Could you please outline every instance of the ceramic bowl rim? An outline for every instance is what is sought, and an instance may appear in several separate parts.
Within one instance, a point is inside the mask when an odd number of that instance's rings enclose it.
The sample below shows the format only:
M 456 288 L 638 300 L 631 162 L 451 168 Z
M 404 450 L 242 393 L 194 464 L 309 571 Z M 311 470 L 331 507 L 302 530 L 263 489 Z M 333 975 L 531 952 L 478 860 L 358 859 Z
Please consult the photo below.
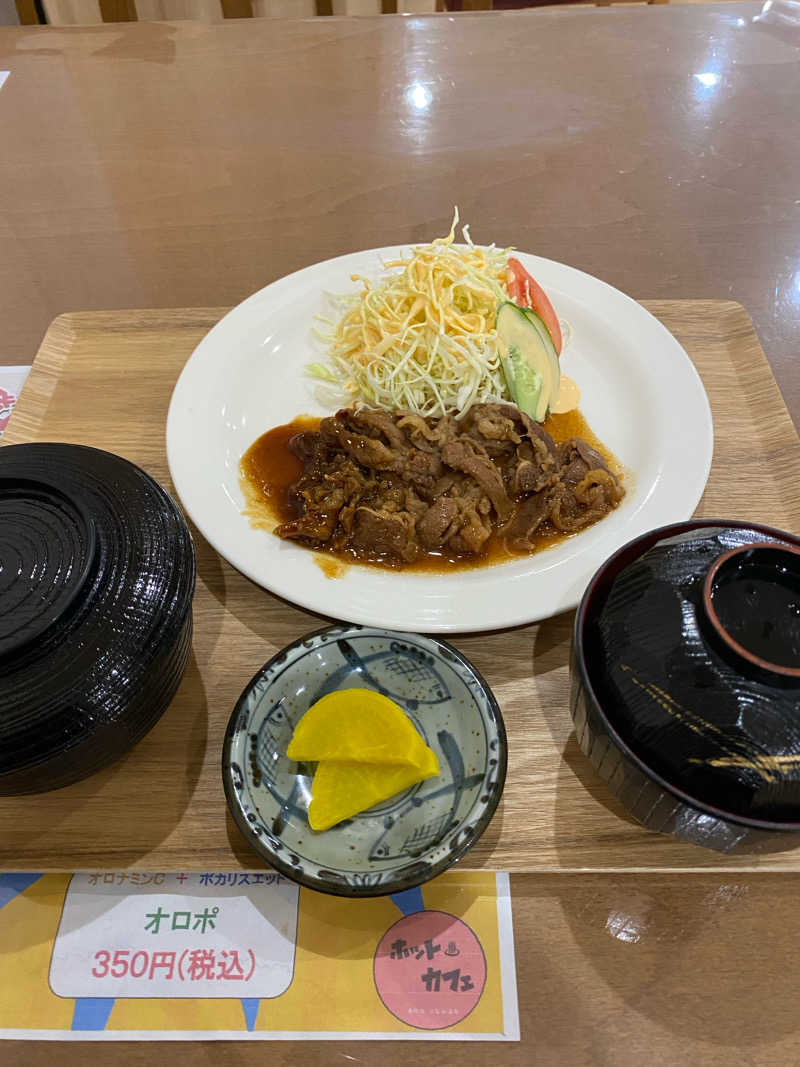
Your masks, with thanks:
M 778 542 L 782 539 L 800 548 L 800 538 L 790 533 L 768 525 L 740 520 L 702 518 L 687 520 L 655 528 L 633 539 L 610 556 L 593 576 L 584 593 L 575 616 L 573 635 L 573 652 L 578 673 L 586 694 L 615 747 L 646 777 L 682 803 L 714 818 L 755 830 L 786 832 L 800 832 L 800 821 L 786 822 L 759 819 L 731 812 L 698 799 L 671 783 L 650 767 L 623 739 L 609 718 L 591 683 L 585 655 L 584 634 L 589 606 L 599 585 L 606 579 L 613 577 L 628 563 L 638 559 L 642 553 L 662 539 L 699 529 L 712 528 L 752 530 L 770 536 Z
M 481 837 L 494 816 L 504 791 L 508 757 L 507 734 L 502 713 L 494 693 L 478 669 L 455 647 L 438 636 L 427 634 L 413 635 L 406 631 L 396 631 L 376 626 L 342 622 L 327 625 L 302 635 L 279 650 L 255 673 L 243 689 L 229 718 L 223 741 L 221 760 L 222 780 L 228 808 L 246 843 L 258 856 L 290 881 L 303 887 L 335 896 L 350 898 L 362 898 L 387 896 L 417 887 L 439 876 L 463 858 Z M 481 692 L 494 716 L 498 734 L 497 777 L 493 792 L 470 837 L 420 876 L 385 882 L 376 885 L 355 885 L 330 883 L 301 871 L 275 854 L 260 838 L 255 836 L 241 808 L 233 782 L 230 757 L 236 725 L 249 694 L 279 659 L 283 659 L 306 641 L 332 633 L 351 630 L 363 630 L 391 636 L 421 636 L 456 659 L 477 681 Z

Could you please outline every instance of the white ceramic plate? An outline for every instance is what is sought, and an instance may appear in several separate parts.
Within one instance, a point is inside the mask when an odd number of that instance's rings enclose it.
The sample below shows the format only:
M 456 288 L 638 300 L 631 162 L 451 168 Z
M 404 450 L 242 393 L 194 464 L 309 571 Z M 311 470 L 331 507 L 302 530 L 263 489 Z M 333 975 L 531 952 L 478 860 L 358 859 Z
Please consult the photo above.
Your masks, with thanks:
M 528 254 L 518 256 L 548 293 L 560 317 L 569 321 L 573 336 L 561 359 L 564 372 L 577 380 L 582 392 L 581 410 L 595 433 L 631 472 L 625 500 L 616 511 L 596 525 L 553 548 L 505 564 L 444 574 L 415 574 L 352 565 L 341 578 L 327 578 L 311 551 L 251 527 L 241 512 L 244 503 L 238 480 L 239 458 L 262 433 L 301 414 L 328 414 L 315 399 L 316 384 L 303 373 L 306 364 L 321 357 L 311 333 L 312 315 L 325 309 L 325 292 L 352 292 L 351 273 L 377 274 L 383 258 L 395 258 L 405 250 L 399 247 L 360 252 L 317 264 L 267 286 L 236 307 L 209 332 L 190 357 L 173 391 L 167 422 L 167 453 L 172 480 L 187 512 L 208 542 L 237 569 L 265 588 L 301 606 L 333 618 L 403 630 L 446 633 L 485 630 L 532 622 L 575 606 L 596 568 L 621 545 L 651 528 L 691 517 L 706 483 L 713 451 L 712 419 L 703 385 L 687 354 L 666 328 L 632 299 L 584 272 Z

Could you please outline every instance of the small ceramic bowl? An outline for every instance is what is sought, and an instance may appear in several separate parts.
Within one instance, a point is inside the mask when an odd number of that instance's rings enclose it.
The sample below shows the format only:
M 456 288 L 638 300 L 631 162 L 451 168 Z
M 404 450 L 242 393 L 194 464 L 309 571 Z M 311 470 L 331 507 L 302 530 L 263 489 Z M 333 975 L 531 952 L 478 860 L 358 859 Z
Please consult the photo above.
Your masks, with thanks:
M 419 885 L 443 872 L 468 851 L 489 824 L 503 791 L 507 760 L 506 737 L 501 713 L 492 692 L 473 666 L 450 645 L 437 639 L 353 625 L 337 625 L 311 634 L 288 646 L 262 668 L 244 690 L 231 717 L 224 742 L 222 769 L 226 798 L 235 821 L 253 849 L 281 873 L 307 887 L 341 896 L 360 897 L 390 894 Z M 399 703 L 438 758 L 441 773 L 322 833 L 309 828 L 307 815 L 315 765 L 293 763 L 285 754 L 297 722 L 311 705 L 329 692 L 351 688 L 371 688 Z
M 800 539 L 769 527 L 723 520 L 695 520 L 653 530 L 624 546 L 601 567 L 586 590 L 576 616 L 571 667 L 571 709 L 579 745 L 622 805 L 647 827 L 724 853 L 770 851 L 800 845 Z

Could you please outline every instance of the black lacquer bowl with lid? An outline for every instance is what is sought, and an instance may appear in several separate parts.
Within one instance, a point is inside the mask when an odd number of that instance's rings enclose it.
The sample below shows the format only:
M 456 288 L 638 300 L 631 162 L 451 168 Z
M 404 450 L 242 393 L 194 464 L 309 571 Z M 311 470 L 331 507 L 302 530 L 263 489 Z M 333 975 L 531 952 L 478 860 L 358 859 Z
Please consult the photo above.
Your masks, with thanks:
M 625 809 L 648 828 L 726 853 L 776 851 L 800 844 L 800 539 L 767 526 L 722 520 L 694 520 L 651 531 L 623 547 L 602 566 L 588 586 L 576 615 L 571 668 L 571 708 L 579 745 Z
M 21 794 L 55 789 L 90 775 L 128 751 L 159 719 L 177 690 L 190 654 L 195 563 L 191 536 L 183 516 L 169 495 L 146 473 L 123 458 L 89 447 L 54 442 L 0 447 L 0 795 Z

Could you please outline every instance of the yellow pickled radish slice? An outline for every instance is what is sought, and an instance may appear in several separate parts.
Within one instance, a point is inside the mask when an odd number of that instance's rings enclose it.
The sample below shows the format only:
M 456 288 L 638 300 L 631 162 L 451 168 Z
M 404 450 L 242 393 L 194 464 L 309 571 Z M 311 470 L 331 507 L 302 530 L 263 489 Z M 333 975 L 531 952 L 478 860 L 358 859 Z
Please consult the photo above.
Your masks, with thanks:
M 418 782 L 439 774 L 438 760 L 434 752 L 425 746 L 422 766 L 375 764 L 351 761 L 325 760 L 320 762 L 313 780 L 312 797 L 308 810 L 309 824 L 314 831 L 323 831 L 399 793 Z
M 294 761 L 310 761 L 333 760 L 420 766 L 426 750 L 425 743 L 403 710 L 390 699 L 375 691 L 364 689 L 347 689 L 328 694 L 313 704 L 299 721 L 287 750 L 287 756 Z

